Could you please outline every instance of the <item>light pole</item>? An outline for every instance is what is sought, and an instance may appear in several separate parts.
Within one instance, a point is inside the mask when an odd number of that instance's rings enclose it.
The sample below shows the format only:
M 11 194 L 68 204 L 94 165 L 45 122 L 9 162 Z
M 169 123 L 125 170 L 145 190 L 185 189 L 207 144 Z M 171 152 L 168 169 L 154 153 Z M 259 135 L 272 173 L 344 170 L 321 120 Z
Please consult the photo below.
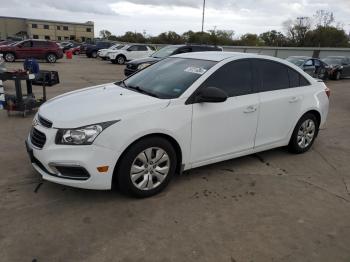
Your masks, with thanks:
M 204 24 L 205 12 L 205 8 L 206 0 L 203 0 L 203 6 L 202 21 L 202 34 L 204 31 Z

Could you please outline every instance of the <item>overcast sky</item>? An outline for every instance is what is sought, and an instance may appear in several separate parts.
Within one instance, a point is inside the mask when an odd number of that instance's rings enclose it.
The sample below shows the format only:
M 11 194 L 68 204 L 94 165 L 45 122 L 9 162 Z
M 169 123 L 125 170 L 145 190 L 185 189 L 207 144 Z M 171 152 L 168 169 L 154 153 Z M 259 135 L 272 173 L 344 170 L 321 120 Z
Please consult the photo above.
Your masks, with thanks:
M 41 19 L 62 20 L 81 22 L 90 20 L 95 22 L 95 36 L 102 29 L 106 29 L 117 35 L 122 34 L 126 31 L 136 31 L 141 32 L 145 30 L 147 34 L 156 35 L 162 32 L 171 30 L 180 33 L 190 30 L 201 31 L 202 0 L 0 0 L 0 16 L 15 16 Z M 247 32 L 258 33 L 273 29 L 283 31 L 282 22 L 290 18 L 295 18 L 299 16 L 312 16 L 318 8 L 333 11 L 337 21 L 343 23 L 346 30 L 350 31 L 350 0 L 272 0 L 207 0 L 205 31 L 215 28 L 225 30 L 234 30 L 238 36 Z

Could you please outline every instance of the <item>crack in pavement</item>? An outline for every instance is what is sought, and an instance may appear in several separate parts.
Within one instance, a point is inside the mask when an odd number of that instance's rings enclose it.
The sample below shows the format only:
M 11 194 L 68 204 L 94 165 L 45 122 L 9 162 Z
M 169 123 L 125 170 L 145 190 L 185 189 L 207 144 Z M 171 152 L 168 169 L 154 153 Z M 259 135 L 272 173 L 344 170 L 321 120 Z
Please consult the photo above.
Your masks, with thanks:
M 328 190 L 316 184 L 313 184 L 313 183 L 299 178 L 295 178 L 296 181 L 304 183 L 314 187 L 327 193 L 335 197 L 345 201 L 345 202 L 350 203 L 350 200 L 338 194 Z M 284 169 L 277 167 L 273 166 L 261 156 L 257 154 L 254 154 L 255 157 L 262 163 L 270 167 L 281 171 L 285 174 L 287 175 L 287 171 Z M 327 161 L 325 160 L 332 168 L 334 168 L 337 173 L 338 173 L 337 169 L 333 166 Z M 344 183 L 346 187 L 346 184 L 344 180 L 343 180 Z M 349 195 L 349 191 L 347 191 L 348 193 Z M 292 178 L 294 178 L 293 175 Z M 320 155 L 322 156 L 321 153 Z M 342 177 L 340 174 L 339 175 Z M 347 187 L 346 188 L 347 190 Z
M 332 168 L 341 180 L 345 187 L 345 189 L 348 195 L 350 195 L 349 187 L 348 186 L 343 175 L 341 174 L 333 164 L 328 161 L 328 160 L 322 153 L 315 149 L 311 149 L 315 152 Z

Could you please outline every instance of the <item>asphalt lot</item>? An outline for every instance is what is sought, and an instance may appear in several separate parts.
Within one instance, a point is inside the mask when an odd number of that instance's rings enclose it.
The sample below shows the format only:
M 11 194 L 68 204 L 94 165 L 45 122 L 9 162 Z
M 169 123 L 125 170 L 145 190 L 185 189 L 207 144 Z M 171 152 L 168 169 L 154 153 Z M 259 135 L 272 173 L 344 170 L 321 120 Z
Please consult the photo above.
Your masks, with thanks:
M 327 82 L 332 91 L 330 113 L 326 127 L 321 131 L 311 151 L 302 155 L 293 155 L 281 148 L 192 170 L 176 178 L 163 193 L 148 199 L 133 199 L 124 196 L 115 191 L 93 191 L 76 189 L 42 181 L 32 168 L 25 150 L 24 141 L 30 129 L 32 116 L 25 118 L 18 116 L 8 117 L 5 111 L 0 112 L 0 261 L 151 261 L 225 261 L 229 262 L 262 261 L 350 261 L 350 80 Z M 42 63 L 40 67 L 59 71 L 61 84 L 48 88 L 48 98 L 71 90 L 121 79 L 123 75 L 123 66 L 113 65 L 108 62 L 81 57 L 70 60 L 64 59 L 53 65 Z M 20 68 L 22 63 L 12 63 L 8 68 Z M 7 90 L 13 88 L 5 84 Z

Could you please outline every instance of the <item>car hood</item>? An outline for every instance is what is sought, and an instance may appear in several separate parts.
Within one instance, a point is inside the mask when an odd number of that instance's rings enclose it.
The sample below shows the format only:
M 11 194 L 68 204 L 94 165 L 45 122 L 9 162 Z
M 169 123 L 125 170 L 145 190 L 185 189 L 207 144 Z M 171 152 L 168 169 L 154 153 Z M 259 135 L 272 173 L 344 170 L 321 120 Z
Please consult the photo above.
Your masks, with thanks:
M 127 115 L 142 113 L 149 111 L 162 109 L 169 105 L 170 100 L 160 99 L 156 98 L 123 88 L 112 83 L 103 85 L 82 89 L 61 95 L 50 100 L 41 106 L 38 112 L 40 116 L 53 122 L 53 128 L 75 128 L 97 123 L 105 122 L 115 120 L 122 120 Z
M 160 58 L 148 57 L 145 58 L 133 60 L 127 63 L 127 64 L 131 64 L 138 65 L 146 63 L 153 63 L 157 62 L 161 60 Z

